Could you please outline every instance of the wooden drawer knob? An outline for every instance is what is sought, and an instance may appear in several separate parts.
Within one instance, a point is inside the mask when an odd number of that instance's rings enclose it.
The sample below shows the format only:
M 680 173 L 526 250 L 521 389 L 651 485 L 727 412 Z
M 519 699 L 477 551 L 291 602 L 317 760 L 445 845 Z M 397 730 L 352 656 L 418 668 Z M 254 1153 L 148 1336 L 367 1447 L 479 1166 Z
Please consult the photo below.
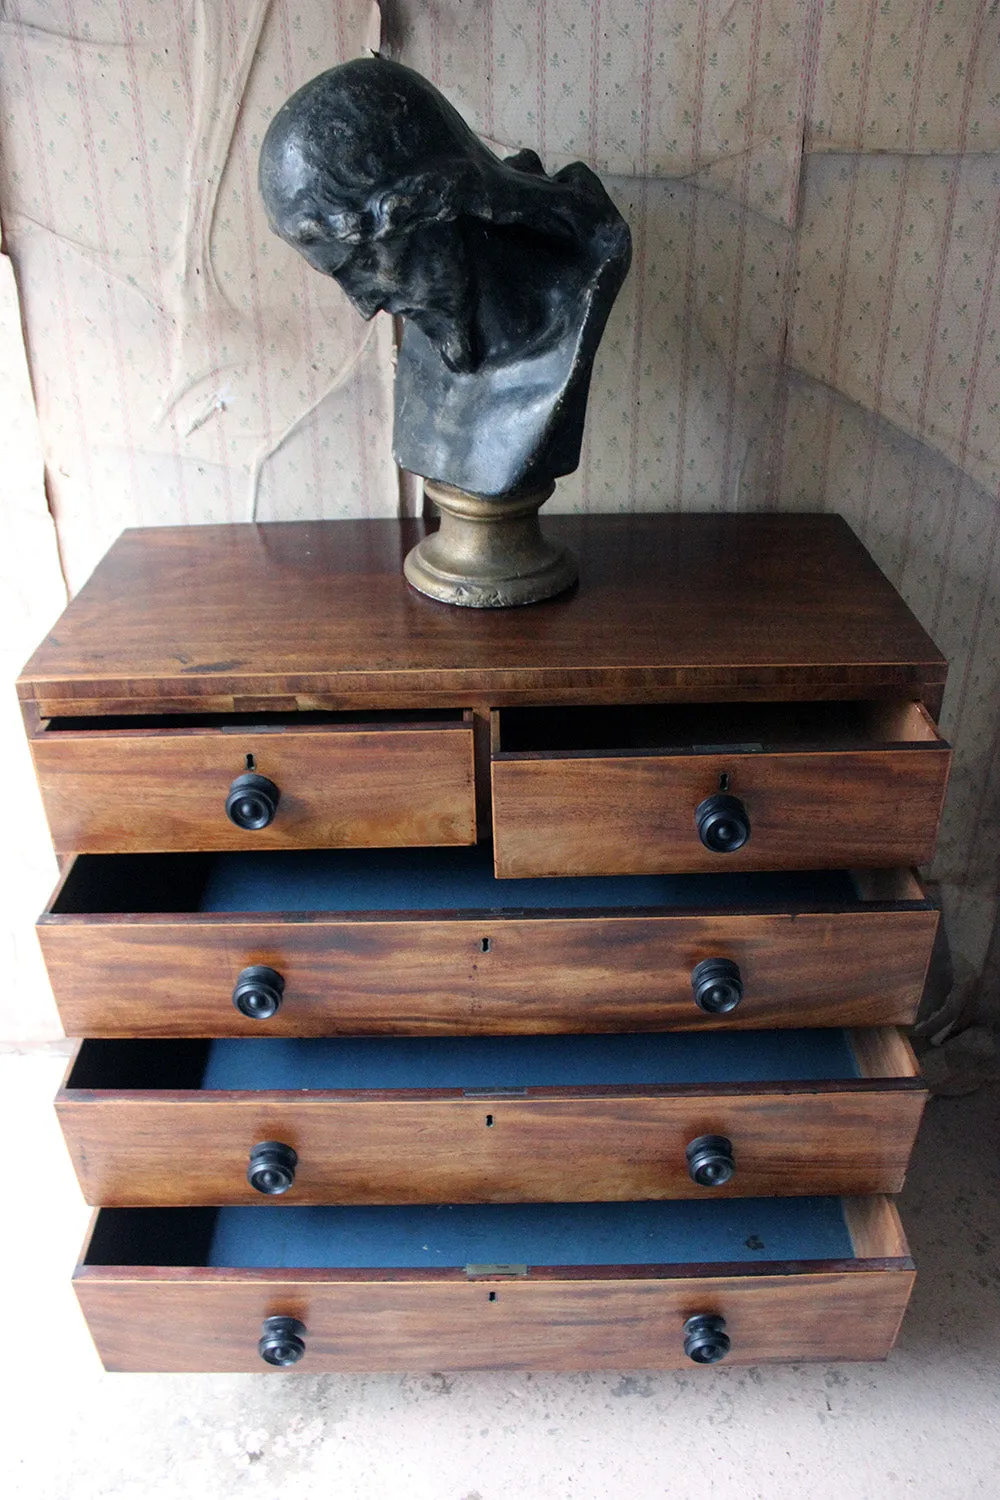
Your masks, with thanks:
M 273 1196 L 283 1194 L 293 1186 L 298 1158 L 295 1150 L 283 1143 L 275 1141 L 267 1141 L 258 1144 L 251 1150 L 246 1180 L 252 1188 L 264 1195 Z
M 264 1320 L 261 1326 L 261 1334 L 258 1344 L 258 1350 L 262 1359 L 272 1366 L 286 1367 L 297 1363 L 305 1354 L 304 1336 L 307 1330 L 300 1320 L 287 1316 L 271 1316 Z
M 696 1184 L 706 1187 L 716 1187 L 728 1182 L 736 1169 L 732 1143 L 729 1138 L 716 1135 L 703 1135 L 690 1142 L 686 1149 L 689 1175 Z
M 695 965 L 691 972 L 691 983 L 696 1004 L 704 1011 L 711 1014 L 721 1014 L 730 1012 L 738 1006 L 743 997 L 743 983 L 739 967 L 735 962 L 724 958 L 707 958 Z
M 738 798 L 724 793 L 717 793 L 703 800 L 696 809 L 695 818 L 699 837 L 704 847 L 713 852 L 722 853 L 733 853 L 749 841 L 751 831 L 750 822 L 746 807 Z
M 267 965 L 253 965 L 242 970 L 237 979 L 232 996 L 234 1006 L 246 1017 L 255 1020 L 268 1019 L 276 1014 L 282 1003 L 284 988 L 284 980 L 280 973 Z
M 257 830 L 265 828 L 272 822 L 278 807 L 280 792 L 276 784 L 268 778 L 254 773 L 246 773 L 239 776 L 232 782 L 226 801 L 226 814 L 237 827 L 248 830 Z
M 688 1318 L 684 1325 L 684 1354 L 694 1362 L 702 1364 L 716 1363 L 724 1358 L 731 1348 L 731 1341 L 725 1330 L 725 1320 L 721 1315 L 697 1314 Z

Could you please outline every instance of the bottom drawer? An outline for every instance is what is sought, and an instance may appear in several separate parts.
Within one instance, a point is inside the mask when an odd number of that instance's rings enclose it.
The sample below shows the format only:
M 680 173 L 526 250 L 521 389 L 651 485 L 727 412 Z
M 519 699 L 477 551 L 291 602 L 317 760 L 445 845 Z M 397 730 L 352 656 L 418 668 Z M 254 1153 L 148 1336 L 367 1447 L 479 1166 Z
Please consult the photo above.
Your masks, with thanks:
M 887 1197 L 552 1205 L 544 1204 L 366 1208 L 101 1209 L 73 1281 L 105 1368 L 132 1371 L 265 1371 L 275 1359 L 310 1372 L 493 1368 L 553 1370 L 678 1368 L 694 1363 L 883 1359 L 894 1341 L 913 1283 L 913 1266 L 894 1205 Z

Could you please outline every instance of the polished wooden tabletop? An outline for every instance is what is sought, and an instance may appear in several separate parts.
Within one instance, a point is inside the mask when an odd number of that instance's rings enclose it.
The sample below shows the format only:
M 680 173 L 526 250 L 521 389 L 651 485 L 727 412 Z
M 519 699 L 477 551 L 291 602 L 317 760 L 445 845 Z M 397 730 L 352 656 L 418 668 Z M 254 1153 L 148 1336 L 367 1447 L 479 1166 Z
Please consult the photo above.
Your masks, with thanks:
M 426 532 L 422 522 L 352 520 L 135 529 L 123 533 L 25 667 L 18 690 L 44 713 L 179 707 L 388 707 L 487 699 L 495 703 L 633 701 L 651 696 L 799 696 L 807 678 L 812 696 L 929 689 L 944 682 L 945 661 L 842 519 L 828 514 L 659 514 L 543 517 L 544 530 L 571 547 L 580 561 L 580 582 L 556 600 L 504 611 L 461 609 L 435 602 L 411 590 L 401 573 L 405 553 Z

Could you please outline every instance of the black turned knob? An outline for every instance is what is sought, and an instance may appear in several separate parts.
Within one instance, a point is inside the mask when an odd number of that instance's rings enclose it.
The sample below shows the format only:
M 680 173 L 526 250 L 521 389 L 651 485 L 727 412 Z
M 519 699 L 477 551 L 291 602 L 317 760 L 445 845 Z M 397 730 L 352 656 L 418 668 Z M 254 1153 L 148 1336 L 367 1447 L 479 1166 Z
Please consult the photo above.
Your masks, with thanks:
M 725 1318 L 719 1315 L 699 1314 L 688 1318 L 684 1325 L 684 1354 L 696 1363 L 709 1364 L 717 1362 L 724 1358 L 731 1348 L 731 1341 L 725 1330 Z
M 247 773 L 237 777 L 231 784 L 226 801 L 226 814 L 236 826 L 248 830 L 258 830 L 267 827 L 274 818 L 280 798 L 280 790 L 273 781 L 255 773 Z
M 265 1319 L 261 1326 L 261 1336 L 258 1343 L 258 1350 L 263 1360 L 273 1366 L 286 1367 L 297 1363 L 305 1353 L 304 1336 L 307 1330 L 300 1320 L 287 1316 L 272 1316 Z
M 738 1006 L 743 996 L 743 983 L 739 967 L 735 962 L 724 958 L 707 958 L 697 963 L 691 972 L 691 983 L 696 1004 L 704 1011 L 711 1014 L 729 1013 Z
M 239 973 L 232 995 L 234 1006 L 246 1017 L 257 1020 L 266 1019 L 275 1015 L 282 1003 L 284 988 L 284 979 L 278 972 L 266 965 L 251 965 Z
M 735 1163 L 732 1144 L 728 1138 L 716 1135 L 703 1135 L 694 1140 L 685 1148 L 690 1178 L 700 1186 L 709 1187 L 721 1186 L 731 1178 L 735 1170 Z
M 247 1176 L 248 1184 L 262 1194 L 272 1196 L 283 1194 L 293 1185 L 298 1158 L 296 1152 L 286 1144 L 275 1141 L 266 1141 L 255 1146 L 250 1154 Z
M 701 802 L 694 813 L 699 837 L 703 845 L 712 852 L 730 853 L 739 849 L 749 840 L 751 832 L 750 822 L 746 807 L 739 799 L 731 795 L 719 793 L 711 796 Z

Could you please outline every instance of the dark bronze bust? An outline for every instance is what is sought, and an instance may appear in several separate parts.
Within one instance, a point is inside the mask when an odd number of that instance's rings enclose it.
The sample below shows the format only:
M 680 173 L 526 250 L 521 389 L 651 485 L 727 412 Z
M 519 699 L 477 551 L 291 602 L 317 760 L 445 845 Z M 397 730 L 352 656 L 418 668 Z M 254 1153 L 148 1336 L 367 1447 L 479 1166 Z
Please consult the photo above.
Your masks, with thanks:
M 366 319 L 383 309 L 402 318 L 404 327 L 395 380 L 394 457 L 402 467 L 425 477 L 442 511 L 442 537 L 421 543 L 423 561 L 440 580 L 407 565 L 407 575 L 418 588 L 456 603 L 499 605 L 546 597 L 575 578 L 573 560 L 542 541 L 536 513 L 557 479 L 578 465 L 592 363 L 611 307 L 629 266 L 630 232 L 594 173 L 578 162 L 549 177 L 532 151 L 501 161 L 484 146 L 439 92 L 412 69 L 376 57 L 332 68 L 301 88 L 274 117 L 262 146 L 259 183 L 272 227 L 317 269 L 334 277 Z

